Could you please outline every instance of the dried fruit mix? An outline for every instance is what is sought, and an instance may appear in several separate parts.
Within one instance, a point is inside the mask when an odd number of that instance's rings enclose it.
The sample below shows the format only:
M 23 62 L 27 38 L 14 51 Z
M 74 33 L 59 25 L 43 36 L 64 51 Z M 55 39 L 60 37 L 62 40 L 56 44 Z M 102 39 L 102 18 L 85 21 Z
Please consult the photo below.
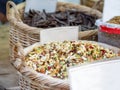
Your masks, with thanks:
M 103 59 L 110 58 L 117 56 L 112 50 L 106 49 L 102 47 L 97 44 L 92 44 L 91 42 L 77 41 L 66 41 L 62 42 L 54 42 L 42 45 L 33 49 L 33 51 L 32 51 L 27 55 L 25 60 L 25 64 L 38 72 L 43 73 L 49 75 L 53 77 L 64 79 L 66 79 L 68 77 L 67 70 L 68 67 L 77 65 L 82 63 L 91 62 L 91 61 Z

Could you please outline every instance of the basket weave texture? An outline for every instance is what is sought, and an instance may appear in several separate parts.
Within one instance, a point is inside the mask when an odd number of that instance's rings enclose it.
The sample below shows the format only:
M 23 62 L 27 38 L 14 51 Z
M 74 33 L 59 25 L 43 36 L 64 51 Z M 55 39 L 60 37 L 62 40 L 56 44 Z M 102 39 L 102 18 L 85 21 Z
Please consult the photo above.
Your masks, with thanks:
M 38 28 L 29 26 L 27 24 L 23 23 L 22 19 L 23 17 L 25 5 L 25 3 L 22 3 L 16 6 L 13 2 L 9 1 L 7 4 L 7 17 L 10 23 L 10 34 L 9 32 L 10 36 L 10 60 L 15 60 L 16 56 L 16 50 L 14 48 L 17 41 L 19 40 L 19 41 L 22 45 L 24 47 L 30 46 L 32 44 L 36 42 L 39 42 L 40 40 L 40 30 L 42 30 L 42 28 Z M 82 5 L 78 5 L 70 3 L 58 2 L 57 5 L 57 10 L 62 11 L 63 11 L 67 9 L 76 9 L 87 14 L 96 15 L 96 17 L 101 18 L 102 15 L 101 12 L 98 11 Z M 88 34 L 92 34 L 90 33 L 92 32 L 93 35 L 97 33 L 97 31 L 96 30 L 92 30 L 91 32 L 88 32 Z M 12 8 L 9 7 L 13 6 L 12 7 Z M 86 31 L 85 33 L 87 33 Z M 82 34 L 83 36 L 83 33 Z
M 104 6 L 104 0 L 81 0 L 82 3 L 82 5 L 85 5 L 89 7 L 94 7 L 94 5 L 95 5 L 97 10 L 100 10 L 102 12 L 103 11 L 103 6 Z M 96 5 L 95 4 L 96 4 Z
M 69 84 L 68 80 L 57 79 L 44 74 L 40 73 L 37 72 L 32 69 L 31 69 L 27 66 L 26 65 L 24 62 L 24 59 L 27 54 L 31 51 L 34 49 L 32 48 L 38 47 L 42 44 L 40 43 L 36 43 L 24 49 L 22 47 L 18 42 L 17 48 L 19 52 L 18 51 L 19 55 L 19 58 L 17 58 L 14 64 L 14 65 L 20 73 L 20 82 L 19 82 L 21 86 L 22 89 L 23 87 L 23 90 L 69 90 L 70 87 Z M 114 51 L 114 53 L 119 54 L 120 50 L 120 49 L 112 46 L 101 43 L 97 43 L 101 46 L 105 48 L 106 48 L 110 49 Z M 86 42 L 96 43 L 97 42 L 91 41 L 83 41 Z
M 9 1 L 7 4 L 7 16 L 8 20 L 10 23 L 10 30 L 9 35 L 10 35 L 9 39 L 10 43 L 10 59 L 12 62 L 13 63 L 17 60 L 15 59 L 18 58 L 18 51 L 16 47 L 16 43 L 19 41 L 24 48 L 29 46 L 35 43 L 40 41 L 40 30 L 42 30 L 42 28 L 38 28 L 29 26 L 23 23 L 22 19 L 23 19 L 24 10 L 25 6 L 25 3 L 22 3 L 16 6 L 13 2 Z M 44 78 L 44 75 L 41 76 L 33 71 L 30 71 L 35 73 L 31 73 L 30 74 L 29 69 L 22 67 L 23 68 L 17 67 L 16 67 L 19 72 L 20 70 L 19 77 L 20 75 L 19 85 L 21 86 L 21 90 L 69 90 L 69 85 L 67 81 L 66 82 L 61 80 L 53 80 L 49 78 L 47 80 L 45 76 Z M 68 3 L 58 2 L 57 5 L 57 10 L 63 11 L 67 9 L 76 9 L 80 11 L 90 15 L 90 14 L 95 15 L 99 18 L 103 17 L 102 16 L 102 15 L 99 11 L 95 10 L 92 9 L 85 6 L 72 4 L 73 3 Z M 97 32 L 96 30 L 92 30 L 92 34 L 96 34 Z M 85 33 L 87 37 L 87 35 L 86 33 L 91 34 L 91 32 L 85 32 Z M 23 59 L 19 59 L 16 61 L 19 61 Z M 12 7 L 12 8 L 9 7 L 13 6 Z M 39 79 L 37 78 L 38 76 L 39 78 Z M 53 81 L 55 82 L 50 82 Z M 80 32 L 79 34 L 81 34 Z M 22 58 L 21 56 L 20 58 Z M 83 32 L 82 33 L 83 35 Z M 41 77 L 43 78 L 40 78 Z

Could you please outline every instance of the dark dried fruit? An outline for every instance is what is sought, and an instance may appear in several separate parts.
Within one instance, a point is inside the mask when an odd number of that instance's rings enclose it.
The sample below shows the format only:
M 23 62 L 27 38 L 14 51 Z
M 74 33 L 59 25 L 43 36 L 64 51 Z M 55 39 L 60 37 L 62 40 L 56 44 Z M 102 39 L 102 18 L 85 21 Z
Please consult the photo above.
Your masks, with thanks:
M 82 25 L 81 30 L 89 30 L 94 29 L 96 28 L 95 23 L 95 22 L 97 18 L 93 16 L 88 15 L 76 10 L 67 10 L 63 12 L 61 11 L 57 11 L 53 13 L 46 13 L 44 9 L 43 12 L 32 10 L 30 10 L 29 13 L 26 13 L 23 21 L 25 21 L 23 22 L 31 26 L 43 28 L 59 27 L 62 26 L 77 26 L 81 25 L 81 27 Z

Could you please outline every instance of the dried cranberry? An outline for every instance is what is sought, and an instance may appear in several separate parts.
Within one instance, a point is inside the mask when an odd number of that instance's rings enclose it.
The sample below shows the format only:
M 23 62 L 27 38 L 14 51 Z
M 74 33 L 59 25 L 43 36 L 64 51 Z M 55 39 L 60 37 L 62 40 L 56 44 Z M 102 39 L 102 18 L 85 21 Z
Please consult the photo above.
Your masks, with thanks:
M 103 56 L 105 53 L 107 52 L 104 50 L 100 50 Z

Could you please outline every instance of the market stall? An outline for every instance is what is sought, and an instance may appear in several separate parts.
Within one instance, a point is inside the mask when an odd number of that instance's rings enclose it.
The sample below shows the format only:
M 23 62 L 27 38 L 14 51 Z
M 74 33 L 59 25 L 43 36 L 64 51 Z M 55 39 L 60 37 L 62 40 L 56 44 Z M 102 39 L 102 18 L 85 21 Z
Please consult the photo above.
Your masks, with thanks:
M 119 27 L 120 29 L 119 22 L 119 16 L 114 18 L 110 18 L 110 19 L 104 22 L 104 19 L 102 19 L 102 13 L 95 8 L 96 6 L 90 8 L 86 6 L 82 5 L 64 2 L 57 2 L 57 0 L 49 1 L 50 0 L 43 1 L 43 3 L 39 6 L 38 2 L 33 1 L 27 1 L 17 5 L 10 1 L 7 4 L 7 17 L 10 23 L 10 42 L 10 60 L 18 72 L 19 76 L 19 81 L 20 89 L 25 90 L 69 90 L 72 86 L 69 80 L 69 74 L 67 71 L 69 68 L 85 64 L 93 63 L 97 61 L 100 62 L 106 60 L 113 60 L 117 57 L 119 60 L 120 52 L 120 32 Z M 49 3 L 52 5 L 49 7 Z M 105 15 L 105 9 L 104 11 L 104 17 Z M 105 4 L 107 7 L 106 3 Z

